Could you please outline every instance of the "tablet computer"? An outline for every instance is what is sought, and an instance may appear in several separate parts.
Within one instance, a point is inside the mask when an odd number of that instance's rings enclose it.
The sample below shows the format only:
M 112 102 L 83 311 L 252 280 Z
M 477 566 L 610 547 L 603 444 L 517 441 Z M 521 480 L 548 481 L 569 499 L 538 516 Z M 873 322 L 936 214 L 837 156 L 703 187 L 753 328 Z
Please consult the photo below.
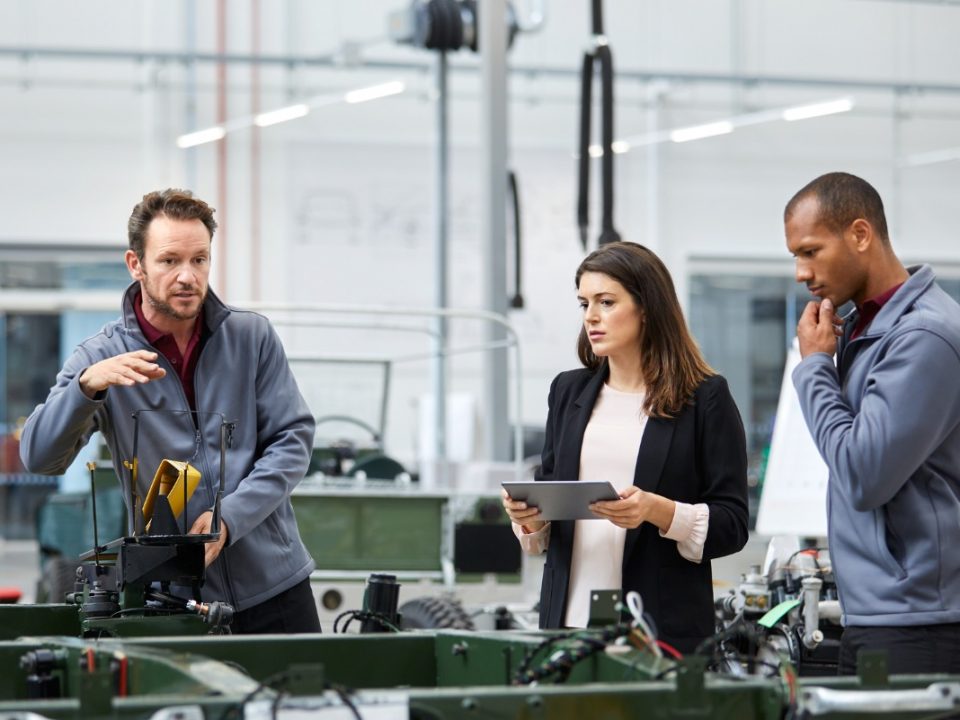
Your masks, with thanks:
M 603 519 L 589 511 L 589 504 L 602 500 L 616 500 L 620 499 L 618 494 L 610 482 L 604 481 L 545 481 L 505 481 L 500 484 L 514 500 L 522 500 L 530 506 L 536 506 L 540 511 L 540 520 Z

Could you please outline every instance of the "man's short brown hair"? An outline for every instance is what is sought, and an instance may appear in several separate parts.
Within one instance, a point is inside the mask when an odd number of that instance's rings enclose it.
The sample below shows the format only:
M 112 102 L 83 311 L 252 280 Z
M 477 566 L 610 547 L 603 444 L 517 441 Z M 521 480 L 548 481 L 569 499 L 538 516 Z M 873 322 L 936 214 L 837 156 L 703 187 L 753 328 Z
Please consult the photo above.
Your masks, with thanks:
M 169 188 L 164 190 L 147 193 L 134 208 L 128 222 L 128 236 L 129 248 L 143 261 L 146 235 L 150 224 L 157 216 L 164 216 L 176 220 L 200 219 L 208 230 L 212 241 L 217 224 L 213 217 L 215 210 L 205 202 L 197 198 L 188 190 Z

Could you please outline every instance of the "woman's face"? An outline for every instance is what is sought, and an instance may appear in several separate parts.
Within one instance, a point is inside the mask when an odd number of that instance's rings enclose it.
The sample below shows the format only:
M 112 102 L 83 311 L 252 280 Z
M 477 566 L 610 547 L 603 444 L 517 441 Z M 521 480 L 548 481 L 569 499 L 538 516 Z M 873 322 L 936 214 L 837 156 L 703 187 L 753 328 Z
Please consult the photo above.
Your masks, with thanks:
M 639 356 L 639 348 L 642 314 L 631 296 L 621 284 L 609 276 L 598 272 L 584 272 L 581 276 L 578 288 L 578 300 L 583 312 L 583 324 L 595 355 L 601 357 L 631 359 Z

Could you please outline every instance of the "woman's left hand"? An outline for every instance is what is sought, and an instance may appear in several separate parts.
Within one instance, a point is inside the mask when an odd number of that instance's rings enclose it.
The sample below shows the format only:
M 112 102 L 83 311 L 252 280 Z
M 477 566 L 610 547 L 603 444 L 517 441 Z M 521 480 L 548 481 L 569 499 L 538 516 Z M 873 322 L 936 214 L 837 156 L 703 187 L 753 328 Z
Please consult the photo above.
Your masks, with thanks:
M 654 493 L 645 492 L 634 486 L 630 486 L 620 493 L 620 499 L 615 501 L 600 501 L 590 505 L 590 511 L 622 528 L 629 529 L 637 528 L 644 522 L 650 522 L 665 532 L 672 522 L 675 510 L 674 501 Z

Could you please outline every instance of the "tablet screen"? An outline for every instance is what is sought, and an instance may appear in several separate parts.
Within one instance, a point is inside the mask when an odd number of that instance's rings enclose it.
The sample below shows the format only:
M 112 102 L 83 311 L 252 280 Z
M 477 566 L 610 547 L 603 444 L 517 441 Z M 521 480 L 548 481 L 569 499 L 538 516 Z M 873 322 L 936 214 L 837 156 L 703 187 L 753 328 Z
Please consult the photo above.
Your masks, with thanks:
M 525 501 L 528 505 L 537 507 L 540 511 L 540 519 L 547 521 L 552 520 L 600 519 L 589 510 L 590 503 L 602 500 L 616 500 L 620 497 L 610 482 L 604 481 L 506 481 L 501 483 L 512 499 Z

